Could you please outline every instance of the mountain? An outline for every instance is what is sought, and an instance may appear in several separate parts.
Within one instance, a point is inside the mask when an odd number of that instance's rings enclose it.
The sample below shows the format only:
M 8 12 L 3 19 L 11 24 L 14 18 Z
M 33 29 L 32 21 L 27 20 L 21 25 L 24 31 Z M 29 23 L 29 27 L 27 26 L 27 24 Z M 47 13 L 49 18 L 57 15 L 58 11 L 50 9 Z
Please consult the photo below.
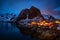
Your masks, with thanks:
M 27 18 L 27 14 L 29 19 L 30 19 L 34 18 L 38 16 L 43 19 L 41 20 L 44 20 L 44 18 L 41 14 L 40 10 L 37 8 L 33 6 L 29 9 L 23 9 L 21 12 L 21 14 L 20 12 L 16 20 L 17 21 L 18 21 L 22 19 L 26 19 Z
M 1 14 L 0 17 L 0 21 L 11 21 L 15 20 L 16 16 L 16 15 L 12 13 L 13 14 L 6 13 L 5 14 Z
M 55 16 L 49 15 L 44 15 L 43 13 L 43 17 L 47 20 L 51 20 L 52 21 L 58 19 L 54 17 Z

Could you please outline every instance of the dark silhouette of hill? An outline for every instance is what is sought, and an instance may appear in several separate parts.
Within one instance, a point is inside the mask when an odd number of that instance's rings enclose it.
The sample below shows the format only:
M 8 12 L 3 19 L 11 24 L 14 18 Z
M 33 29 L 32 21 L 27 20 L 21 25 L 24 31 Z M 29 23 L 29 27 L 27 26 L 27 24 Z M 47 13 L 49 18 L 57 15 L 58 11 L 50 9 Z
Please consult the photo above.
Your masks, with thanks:
M 31 19 L 38 16 L 43 19 L 41 20 L 44 20 L 44 18 L 41 14 L 40 10 L 37 8 L 33 6 L 29 9 L 23 9 L 21 12 L 21 14 L 20 12 L 16 20 L 17 21 L 18 21 L 22 19 L 26 19 L 28 13 L 28 18 Z

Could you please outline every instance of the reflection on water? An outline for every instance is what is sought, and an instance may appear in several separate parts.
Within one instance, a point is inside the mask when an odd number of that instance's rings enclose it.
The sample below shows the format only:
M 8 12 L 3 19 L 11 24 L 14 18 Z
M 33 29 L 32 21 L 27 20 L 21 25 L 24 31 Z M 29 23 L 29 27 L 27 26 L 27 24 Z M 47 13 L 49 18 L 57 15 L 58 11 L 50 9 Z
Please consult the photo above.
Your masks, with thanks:
M 15 25 L 15 24 L 8 23 L 4 22 L 0 22 L 0 40 L 37 40 L 35 38 L 31 38 L 31 36 L 29 36 L 23 35 Z

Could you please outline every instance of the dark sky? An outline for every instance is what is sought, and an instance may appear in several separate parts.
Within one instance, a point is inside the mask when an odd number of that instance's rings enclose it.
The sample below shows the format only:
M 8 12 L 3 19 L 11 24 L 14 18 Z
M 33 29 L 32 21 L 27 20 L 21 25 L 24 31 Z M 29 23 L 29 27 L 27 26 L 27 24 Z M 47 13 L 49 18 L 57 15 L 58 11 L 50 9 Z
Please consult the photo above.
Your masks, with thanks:
M 53 15 L 59 18 L 60 14 L 60 0 L 0 0 L 0 13 L 15 13 L 17 16 L 21 11 L 22 9 L 29 8 L 32 6 L 34 6 L 40 9 L 41 13 L 44 14 L 49 15 Z M 57 15 L 59 16 L 56 16 Z

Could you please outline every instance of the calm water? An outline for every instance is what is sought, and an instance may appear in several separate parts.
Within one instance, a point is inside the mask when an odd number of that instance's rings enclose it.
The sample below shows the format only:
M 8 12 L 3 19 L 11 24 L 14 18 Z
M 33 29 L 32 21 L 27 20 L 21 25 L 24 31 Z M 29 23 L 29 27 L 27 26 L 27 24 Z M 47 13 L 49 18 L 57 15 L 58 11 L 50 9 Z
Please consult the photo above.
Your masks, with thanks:
M 8 23 L 4 22 L 0 22 L 0 40 L 35 40 L 37 39 L 30 37 L 32 36 L 23 35 L 16 26 L 15 24 Z

